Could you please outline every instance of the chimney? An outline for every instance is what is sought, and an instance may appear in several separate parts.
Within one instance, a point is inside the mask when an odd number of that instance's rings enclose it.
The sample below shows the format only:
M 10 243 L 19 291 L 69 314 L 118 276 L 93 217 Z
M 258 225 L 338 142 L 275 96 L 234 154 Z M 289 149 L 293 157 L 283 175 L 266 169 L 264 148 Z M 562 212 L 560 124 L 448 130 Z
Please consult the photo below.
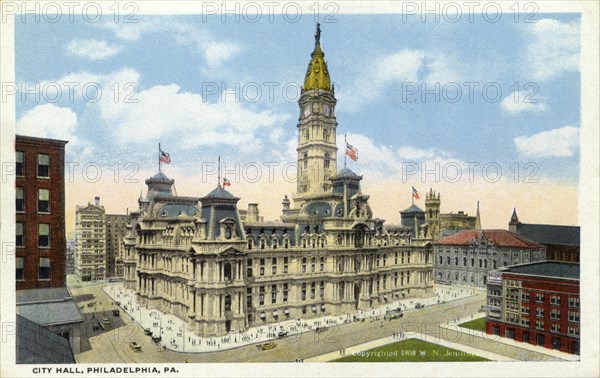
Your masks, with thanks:
M 94 200 L 94 203 L 96 207 L 99 207 L 100 205 L 100 197 L 96 196 Z
M 249 203 L 248 206 L 248 210 L 246 218 L 246 222 L 255 223 L 259 221 L 259 214 L 258 203 Z

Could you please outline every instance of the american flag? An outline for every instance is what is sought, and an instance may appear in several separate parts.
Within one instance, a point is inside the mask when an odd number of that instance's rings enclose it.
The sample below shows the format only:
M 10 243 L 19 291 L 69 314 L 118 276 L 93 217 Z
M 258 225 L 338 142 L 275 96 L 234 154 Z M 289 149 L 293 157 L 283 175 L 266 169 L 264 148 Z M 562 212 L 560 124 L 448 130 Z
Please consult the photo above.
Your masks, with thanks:
M 420 195 L 416 188 L 413 185 L 412 190 L 412 196 L 413 198 L 418 200 L 420 199 Z
M 348 143 L 346 141 L 346 147 L 345 154 L 350 157 L 353 161 L 357 161 L 358 157 L 358 150 L 354 147 Z
M 223 178 L 223 186 L 229 186 L 231 185 L 230 181 L 226 178 Z
M 161 150 L 160 151 L 160 158 L 159 158 L 162 163 L 169 164 L 171 163 L 170 155 L 167 153 Z

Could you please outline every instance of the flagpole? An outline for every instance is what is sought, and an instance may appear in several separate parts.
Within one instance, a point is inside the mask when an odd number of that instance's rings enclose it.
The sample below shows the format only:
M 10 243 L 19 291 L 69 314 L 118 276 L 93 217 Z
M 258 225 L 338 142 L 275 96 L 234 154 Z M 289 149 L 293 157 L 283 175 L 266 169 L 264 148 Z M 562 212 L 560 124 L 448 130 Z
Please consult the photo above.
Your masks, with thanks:
M 347 146 L 347 139 L 346 134 L 344 134 L 345 142 L 346 145 L 344 147 L 344 168 L 346 168 L 347 157 L 345 156 L 347 156 L 346 152 Z
M 221 187 L 221 169 L 220 158 L 220 154 L 218 157 L 218 187 Z
M 159 167 L 159 172 L 161 172 L 161 147 L 160 143 L 158 144 L 159 150 L 159 155 L 158 153 L 159 159 L 158 158 Z

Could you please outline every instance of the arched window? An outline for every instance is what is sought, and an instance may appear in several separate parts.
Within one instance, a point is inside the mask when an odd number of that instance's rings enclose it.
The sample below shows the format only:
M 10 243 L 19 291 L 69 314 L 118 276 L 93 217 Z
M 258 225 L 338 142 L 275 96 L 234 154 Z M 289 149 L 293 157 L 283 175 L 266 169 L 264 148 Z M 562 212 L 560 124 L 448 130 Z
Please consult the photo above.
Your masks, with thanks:
M 323 138 L 325 142 L 329 142 L 330 133 L 329 132 L 326 128 L 323 132 Z
M 227 239 L 231 239 L 232 235 L 232 227 L 230 226 L 226 226 L 225 231 L 225 238 Z
M 326 169 L 330 167 L 330 155 L 329 153 L 325 153 L 324 158 L 324 168 L 326 168 Z
M 308 165 L 308 155 L 309 154 L 305 153 L 303 155 L 303 165 L 304 169 L 307 169 Z
M 224 278 L 227 282 L 228 281 L 232 279 L 232 273 L 231 264 L 227 262 L 227 263 L 224 264 Z

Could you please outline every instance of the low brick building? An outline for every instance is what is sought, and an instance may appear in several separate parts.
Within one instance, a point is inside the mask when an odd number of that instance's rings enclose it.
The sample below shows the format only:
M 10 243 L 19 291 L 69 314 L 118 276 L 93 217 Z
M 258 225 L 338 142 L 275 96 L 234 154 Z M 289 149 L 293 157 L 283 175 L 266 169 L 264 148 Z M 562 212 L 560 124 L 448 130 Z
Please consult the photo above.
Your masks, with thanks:
M 497 271 L 491 272 L 488 280 L 486 332 L 518 341 L 575 354 L 579 354 L 580 346 L 580 295 L 579 282 L 580 268 L 578 264 L 553 261 L 544 261 L 501 268 Z

